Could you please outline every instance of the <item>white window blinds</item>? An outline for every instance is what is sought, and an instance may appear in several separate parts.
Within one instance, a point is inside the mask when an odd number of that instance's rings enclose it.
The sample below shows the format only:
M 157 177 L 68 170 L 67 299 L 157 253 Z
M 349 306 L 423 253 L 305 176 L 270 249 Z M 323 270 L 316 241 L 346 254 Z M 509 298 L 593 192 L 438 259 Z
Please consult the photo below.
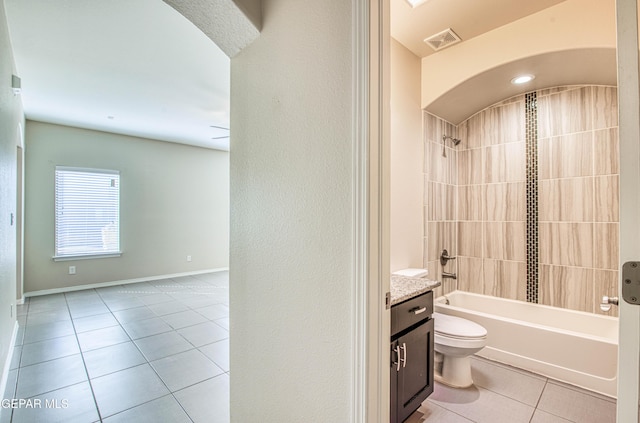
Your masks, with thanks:
M 57 166 L 55 172 L 55 258 L 66 258 L 84 256 L 120 254 L 119 229 L 119 172 L 110 170 L 69 168 Z

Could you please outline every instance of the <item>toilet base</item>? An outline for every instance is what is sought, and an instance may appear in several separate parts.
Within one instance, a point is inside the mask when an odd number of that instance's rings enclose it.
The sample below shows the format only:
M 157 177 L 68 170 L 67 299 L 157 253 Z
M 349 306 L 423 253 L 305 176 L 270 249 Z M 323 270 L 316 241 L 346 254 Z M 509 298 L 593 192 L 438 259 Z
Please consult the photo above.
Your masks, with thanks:
M 448 356 L 444 356 L 442 363 L 442 371 L 440 372 L 435 371 L 434 378 L 437 382 L 456 388 L 464 388 L 472 386 L 473 382 L 471 374 L 471 365 L 470 356 L 460 357 Z

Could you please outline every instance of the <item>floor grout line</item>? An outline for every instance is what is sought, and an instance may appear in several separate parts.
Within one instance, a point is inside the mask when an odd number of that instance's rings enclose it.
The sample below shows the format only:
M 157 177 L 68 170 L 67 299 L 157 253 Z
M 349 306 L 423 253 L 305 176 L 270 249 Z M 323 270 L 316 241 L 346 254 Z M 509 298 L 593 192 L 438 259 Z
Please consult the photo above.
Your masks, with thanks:
M 71 294 L 54 294 L 50 297 L 51 303 L 47 302 L 46 296 L 38 298 L 37 303 L 42 305 L 34 308 L 29 300 L 20 310 L 24 320 L 24 326 L 19 361 L 16 369 L 16 381 L 13 388 L 14 394 L 17 392 L 18 378 L 21 369 L 30 366 L 22 366 L 22 353 L 28 328 L 38 324 L 29 325 L 29 316 L 34 316 L 39 313 L 60 313 L 63 306 L 66 315 L 69 319 L 60 320 L 60 325 L 67 325 L 69 321 L 74 332 L 68 334 L 45 339 L 40 339 L 27 343 L 27 345 L 45 341 L 53 341 L 57 339 L 74 335 L 84 369 L 84 374 L 91 390 L 93 403 L 100 422 L 113 416 L 170 395 L 172 399 L 180 408 L 189 421 L 194 422 L 193 418 L 175 394 L 185 389 L 192 388 L 200 384 L 224 375 L 227 379 L 230 371 L 226 370 L 211 357 L 200 350 L 200 348 L 228 340 L 228 329 L 215 320 L 228 319 L 228 300 L 219 297 L 219 303 L 212 295 L 221 296 L 229 289 L 221 286 L 220 277 L 213 281 L 201 280 L 196 279 L 197 282 L 187 282 L 183 285 L 178 283 L 173 286 L 182 290 L 169 293 L 161 290 L 148 289 L 131 290 L 131 284 L 128 291 L 122 289 L 116 296 L 110 297 L 111 291 L 90 289 L 85 291 L 75 291 Z M 139 366 L 148 365 L 168 393 L 159 397 L 141 402 L 104 418 L 98 405 L 93 383 L 98 378 L 133 368 L 139 365 L 116 370 L 94 378 L 90 376 L 85 354 L 129 342 L 131 342 L 143 361 Z M 189 346 L 186 351 L 173 352 L 158 358 L 152 361 L 168 358 L 189 351 L 194 351 L 203 356 L 207 363 L 216 367 L 220 373 L 202 380 L 193 381 L 187 380 L 188 385 L 172 392 L 167 383 L 160 375 L 152 363 L 142 351 L 136 342 L 153 336 L 171 333 L 176 334 Z M 139 304 L 118 310 L 123 311 L 144 307 L 154 314 L 150 317 L 146 316 L 141 319 L 131 319 L 120 321 L 109 307 L 109 303 L 117 303 L 118 297 L 124 300 L 147 297 L 153 295 L 161 295 L 169 297 L 166 301 L 149 300 L 150 304 L 141 299 Z M 79 336 L 90 332 L 115 327 L 123 331 L 128 340 L 103 346 L 86 351 L 82 349 Z M 225 332 L 227 337 L 198 346 L 177 331 L 206 323 L 212 324 Z M 138 323 L 150 319 L 156 319 L 170 329 L 159 333 L 154 333 L 133 339 L 131 334 L 125 329 L 125 325 Z M 77 320 L 86 318 L 90 319 L 98 316 L 107 314 L 113 318 L 116 323 L 109 326 L 101 327 L 78 333 Z M 163 318 L 174 314 L 188 312 L 194 312 L 202 321 L 175 328 Z M 179 304 L 186 309 L 164 314 L 157 314 L 149 306 L 167 303 Z M 197 310 L 219 305 L 223 312 L 221 316 L 212 319 Z M 85 304 L 92 304 L 99 307 L 105 307 L 107 311 L 94 314 L 85 314 L 90 307 Z M 30 364 L 35 365 L 74 355 L 53 358 Z M 64 386 L 36 395 L 40 396 L 69 387 Z M 204 287 L 218 292 L 203 292 Z M 86 381 L 82 381 L 68 386 L 80 384 Z M 13 410 L 9 419 L 13 420 Z M 228 272 L 225 278 L 228 284 Z M 201 290 L 192 290 L 193 286 Z M 75 318 L 72 309 L 76 309 Z

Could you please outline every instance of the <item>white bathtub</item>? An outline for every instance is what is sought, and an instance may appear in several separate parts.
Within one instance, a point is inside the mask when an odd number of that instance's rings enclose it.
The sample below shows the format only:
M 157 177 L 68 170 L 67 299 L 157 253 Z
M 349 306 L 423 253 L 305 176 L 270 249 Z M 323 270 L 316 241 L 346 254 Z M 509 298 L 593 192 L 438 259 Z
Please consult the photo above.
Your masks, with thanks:
M 487 345 L 478 355 L 600 393 L 616 398 L 617 375 L 618 319 L 611 317 L 476 294 L 460 291 L 456 291 L 435 300 L 436 312 L 462 317 L 478 323 L 488 329 Z

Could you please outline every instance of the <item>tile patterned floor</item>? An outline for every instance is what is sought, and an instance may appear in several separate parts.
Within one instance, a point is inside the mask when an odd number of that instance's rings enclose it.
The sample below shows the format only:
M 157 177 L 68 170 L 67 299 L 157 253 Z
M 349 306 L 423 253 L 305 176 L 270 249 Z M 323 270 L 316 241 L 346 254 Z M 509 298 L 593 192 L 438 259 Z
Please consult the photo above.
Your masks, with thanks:
M 107 423 L 151 422 L 156 423 L 229 423 L 229 327 L 228 272 L 215 273 L 30 298 L 19 310 L 19 332 L 4 398 L 40 400 L 41 407 L 16 409 L 0 408 L 0 423 L 46 422 Z M 615 422 L 615 400 L 570 386 L 524 371 L 474 357 L 472 363 L 475 386 L 467 389 L 452 389 L 437 383 L 434 392 L 409 419 L 406 423 L 519 423 L 602 423 Z
M 44 422 L 107 423 L 127 422 L 208 423 L 229 423 L 229 342 L 228 271 L 30 298 L 18 309 L 19 331 L 4 398 L 30 399 L 33 408 L 0 408 L 0 423 Z
M 466 389 L 455 389 L 436 383 L 434 392 L 405 423 L 521 423 L 616 423 L 616 403 L 614 399 L 568 385 L 528 372 L 493 362 L 477 357 L 472 357 L 472 372 L 475 385 Z

